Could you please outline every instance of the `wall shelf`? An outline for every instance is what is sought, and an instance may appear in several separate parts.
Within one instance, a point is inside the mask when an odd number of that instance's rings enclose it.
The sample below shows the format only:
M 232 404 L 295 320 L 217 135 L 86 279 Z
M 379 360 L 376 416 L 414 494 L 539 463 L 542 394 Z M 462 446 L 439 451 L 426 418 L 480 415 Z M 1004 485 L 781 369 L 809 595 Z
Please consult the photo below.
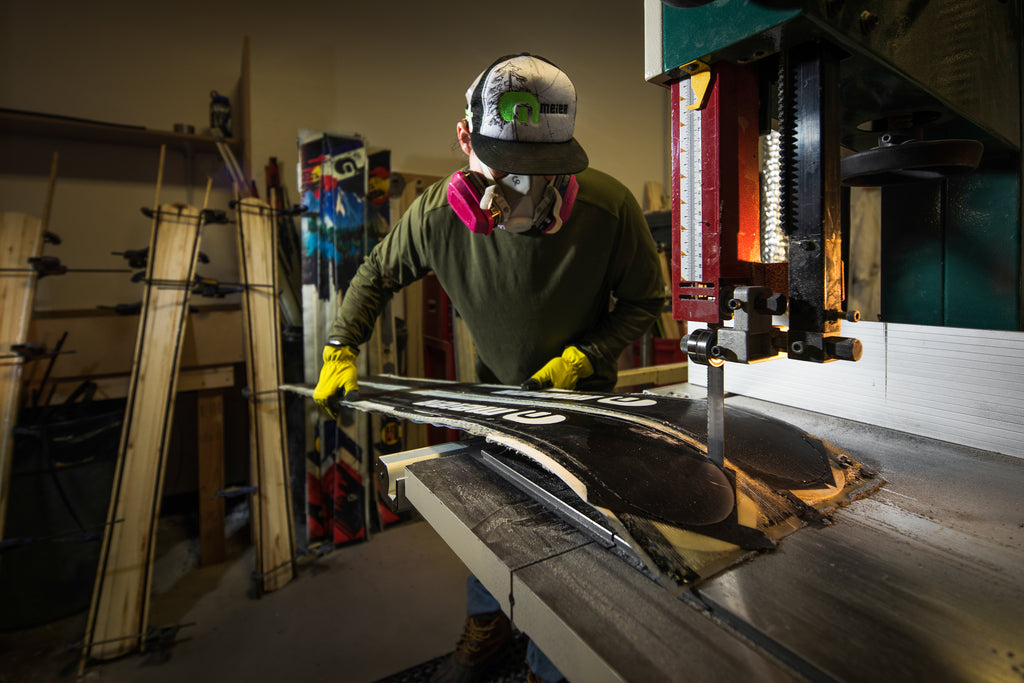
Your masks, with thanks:
M 148 129 L 143 127 L 84 120 L 52 115 L 0 110 L 0 133 L 21 136 L 68 139 L 109 144 L 158 148 L 162 145 L 185 152 L 217 154 L 216 141 L 212 136 Z M 236 138 L 229 138 L 224 140 L 237 156 L 243 156 L 243 142 Z
M 186 154 L 207 154 L 218 155 L 217 140 L 211 135 L 182 133 L 59 115 L 4 108 L 0 108 L 0 135 L 46 139 L 57 139 L 146 148 L 158 148 L 163 145 Z M 233 106 L 232 119 L 234 137 L 224 140 L 244 168 L 248 168 L 251 144 L 248 138 L 250 127 L 249 101 L 250 97 L 250 76 L 249 39 L 244 37 L 240 75 L 235 91 L 230 98 Z

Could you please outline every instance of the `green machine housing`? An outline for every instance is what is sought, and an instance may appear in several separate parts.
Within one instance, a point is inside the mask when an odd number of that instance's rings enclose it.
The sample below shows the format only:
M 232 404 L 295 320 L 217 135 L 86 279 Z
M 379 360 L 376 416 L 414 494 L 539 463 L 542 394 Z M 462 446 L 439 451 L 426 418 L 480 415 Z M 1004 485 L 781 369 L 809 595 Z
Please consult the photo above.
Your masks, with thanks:
M 823 150 L 840 154 L 842 186 L 881 186 L 881 319 L 886 322 L 1007 330 L 1022 329 L 1021 145 L 1022 129 L 1021 3 L 996 0 L 646 0 L 646 79 L 667 86 L 689 77 L 697 64 L 714 69 L 716 64 L 748 65 L 758 73 L 762 133 L 774 124 L 781 81 L 777 64 L 791 52 L 812 45 L 834 56 L 835 68 L 824 72 L 821 88 L 834 88 L 838 125 L 822 127 L 831 137 L 820 142 Z

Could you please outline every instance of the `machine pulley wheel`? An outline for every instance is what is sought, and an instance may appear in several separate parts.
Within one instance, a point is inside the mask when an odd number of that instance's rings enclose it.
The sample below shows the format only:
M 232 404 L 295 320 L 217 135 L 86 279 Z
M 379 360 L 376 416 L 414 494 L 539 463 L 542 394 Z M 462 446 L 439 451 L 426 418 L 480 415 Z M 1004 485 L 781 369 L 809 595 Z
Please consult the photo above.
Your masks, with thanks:
M 979 140 L 951 140 L 911 141 L 898 144 L 883 144 L 875 148 L 843 157 L 840 162 L 842 183 L 848 186 L 882 186 L 939 179 L 946 176 L 963 174 L 976 170 L 985 148 Z

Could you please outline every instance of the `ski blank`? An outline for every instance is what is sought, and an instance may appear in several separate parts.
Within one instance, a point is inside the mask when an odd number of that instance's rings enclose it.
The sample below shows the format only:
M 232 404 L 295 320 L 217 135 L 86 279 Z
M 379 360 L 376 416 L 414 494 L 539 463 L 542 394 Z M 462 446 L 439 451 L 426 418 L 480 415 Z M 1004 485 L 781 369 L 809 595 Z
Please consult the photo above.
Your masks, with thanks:
M 140 646 L 147 627 L 150 584 L 166 453 L 171 430 L 183 331 L 198 250 L 201 213 L 191 206 L 164 204 L 157 211 L 150 242 L 147 281 L 139 324 L 127 404 L 106 526 L 86 632 L 84 654 L 102 660 L 124 655 Z
M 256 550 L 256 575 L 260 591 L 274 591 L 293 579 L 294 535 L 289 486 L 288 454 L 282 396 L 277 390 L 282 378 L 281 367 L 280 326 L 275 262 L 276 224 L 271 208 L 259 199 L 246 198 L 238 203 L 239 228 L 238 235 L 241 275 L 244 286 L 243 301 L 249 398 L 250 429 L 251 479 L 257 490 L 252 498 L 253 537 Z

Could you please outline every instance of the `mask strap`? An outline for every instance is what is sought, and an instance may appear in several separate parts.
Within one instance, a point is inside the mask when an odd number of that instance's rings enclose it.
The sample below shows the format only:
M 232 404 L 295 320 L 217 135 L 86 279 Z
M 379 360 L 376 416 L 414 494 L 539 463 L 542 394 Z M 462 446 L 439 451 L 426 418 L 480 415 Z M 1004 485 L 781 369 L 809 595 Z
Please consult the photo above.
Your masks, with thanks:
M 485 189 L 481 196 L 479 205 L 481 209 L 490 212 L 495 222 L 499 225 L 502 221 L 502 217 L 510 215 L 511 209 L 506 199 L 495 184 L 490 184 Z
M 547 228 L 542 231 L 549 235 L 557 233 L 563 225 L 561 215 L 561 211 L 563 199 L 561 194 L 554 186 L 554 180 L 549 186 L 554 197 L 554 203 L 551 211 L 552 221 Z

